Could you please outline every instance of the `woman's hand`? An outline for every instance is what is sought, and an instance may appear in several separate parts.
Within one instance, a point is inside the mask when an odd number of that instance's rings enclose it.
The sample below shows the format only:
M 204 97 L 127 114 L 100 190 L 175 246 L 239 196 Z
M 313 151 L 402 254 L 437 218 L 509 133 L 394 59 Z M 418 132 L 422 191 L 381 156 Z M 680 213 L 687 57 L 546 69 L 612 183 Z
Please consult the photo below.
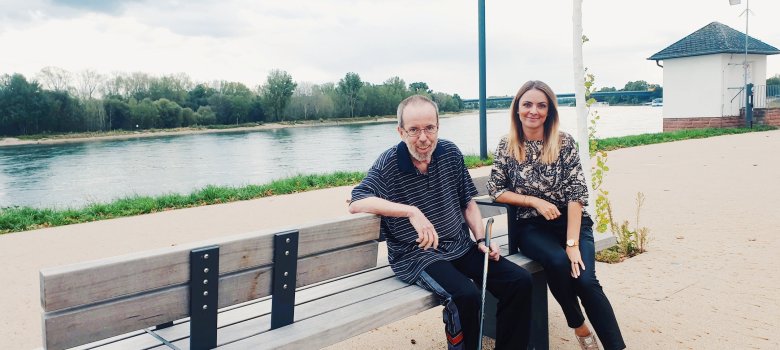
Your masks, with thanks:
M 557 218 L 561 216 L 559 209 L 554 205 L 542 199 L 534 197 L 530 197 L 532 198 L 531 203 L 532 207 L 540 214 L 548 220 L 552 220 Z
M 566 247 L 566 253 L 568 257 L 571 262 L 571 275 L 573 278 L 577 278 L 580 276 L 581 272 L 580 268 L 585 271 L 585 266 L 581 256 L 580 249 L 576 246 L 573 247 Z

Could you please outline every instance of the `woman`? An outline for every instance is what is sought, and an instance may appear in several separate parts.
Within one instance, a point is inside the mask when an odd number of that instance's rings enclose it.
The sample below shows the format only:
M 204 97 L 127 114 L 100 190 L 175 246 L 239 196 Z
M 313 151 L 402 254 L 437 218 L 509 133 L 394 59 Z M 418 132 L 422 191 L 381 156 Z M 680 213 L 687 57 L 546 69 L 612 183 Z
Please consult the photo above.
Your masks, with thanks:
M 519 222 L 519 248 L 527 256 L 541 263 L 546 271 L 549 288 L 563 310 L 569 327 L 573 328 L 582 349 L 598 349 L 596 338 L 586 324 L 577 298 L 579 298 L 605 349 L 624 349 L 625 345 L 612 308 L 595 275 L 595 252 L 591 218 L 582 208 L 587 205 L 588 191 L 574 140 L 570 135 L 558 131 L 559 121 L 556 96 L 548 85 L 540 81 L 529 81 L 520 88 L 513 100 L 510 113 L 511 131 L 500 142 L 496 150 L 488 190 L 495 201 L 517 206 L 517 218 Z

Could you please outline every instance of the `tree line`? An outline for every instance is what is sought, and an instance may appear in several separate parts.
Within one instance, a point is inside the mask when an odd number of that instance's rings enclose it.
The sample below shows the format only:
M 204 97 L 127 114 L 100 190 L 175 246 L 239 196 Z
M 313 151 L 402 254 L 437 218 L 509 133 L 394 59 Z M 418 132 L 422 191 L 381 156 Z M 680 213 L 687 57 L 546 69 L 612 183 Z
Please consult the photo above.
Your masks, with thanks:
M 332 118 L 394 115 L 399 101 L 413 94 L 426 94 L 439 104 L 440 112 L 459 111 L 463 109 L 463 101 L 457 94 L 451 95 L 431 90 L 425 82 L 407 83 L 396 75 L 377 85 L 363 81 L 357 73 L 350 72 L 337 82 L 318 84 L 303 81 L 297 82 L 284 70 L 274 70 L 269 73 L 264 83 L 252 89 L 241 82 L 219 81 L 208 83 L 196 83 L 184 73 L 156 77 L 142 72 L 102 74 L 89 70 L 73 73 L 57 67 L 45 67 L 32 80 L 19 73 L 0 76 L 0 135 L 10 136 L 91 131 L 132 130 L 218 125 L 239 125 L 249 123 L 278 122 L 302 120 L 319 120 Z
M 651 98 L 642 98 L 634 96 L 612 96 L 595 98 L 597 101 L 609 103 L 611 105 L 640 105 L 651 101 L 655 98 L 663 98 L 663 89 L 661 85 L 655 84 L 650 84 L 643 80 L 639 80 L 637 81 L 628 81 L 621 90 L 614 87 L 603 87 L 597 91 L 600 92 L 634 91 L 648 91 L 652 92 Z

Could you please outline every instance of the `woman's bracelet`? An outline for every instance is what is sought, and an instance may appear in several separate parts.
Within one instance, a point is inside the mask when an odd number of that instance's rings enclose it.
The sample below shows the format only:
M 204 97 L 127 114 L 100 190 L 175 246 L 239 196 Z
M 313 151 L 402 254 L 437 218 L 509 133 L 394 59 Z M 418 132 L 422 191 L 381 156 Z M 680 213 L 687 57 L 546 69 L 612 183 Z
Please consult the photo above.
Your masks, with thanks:
M 487 242 L 486 241 L 486 239 L 484 238 L 479 238 L 481 239 L 477 239 L 476 242 L 477 245 L 481 243 Z

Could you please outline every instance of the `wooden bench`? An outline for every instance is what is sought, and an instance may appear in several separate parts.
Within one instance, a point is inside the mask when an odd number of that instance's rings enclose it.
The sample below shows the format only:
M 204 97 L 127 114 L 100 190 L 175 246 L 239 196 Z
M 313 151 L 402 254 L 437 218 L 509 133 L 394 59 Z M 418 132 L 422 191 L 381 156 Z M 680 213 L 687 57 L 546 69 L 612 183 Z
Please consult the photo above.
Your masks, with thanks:
M 431 293 L 396 279 L 385 259 L 378 261 L 379 217 L 361 213 L 322 223 L 278 231 L 262 231 L 119 257 L 41 270 L 44 346 L 48 349 L 63 349 L 74 347 L 81 349 L 204 349 L 216 346 L 226 349 L 310 349 L 324 347 L 437 306 L 438 302 Z M 544 276 L 539 265 L 518 253 L 505 257 L 534 273 L 534 334 L 531 341 L 536 349 L 547 349 L 547 291 Z M 504 255 L 511 253 L 507 250 L 508 230 L 505 215 L 498 218 L 494 233 Z M 603 249 L 614 244 L 614 237 L 597 237 L 597 249 Z M 484 177 L 473 179 L 484 195 Z M 486 209 L 482 216 L 492 216 L 500 213 Z M 491 334 L 492 327 L 488 325 L 485 333 Z

